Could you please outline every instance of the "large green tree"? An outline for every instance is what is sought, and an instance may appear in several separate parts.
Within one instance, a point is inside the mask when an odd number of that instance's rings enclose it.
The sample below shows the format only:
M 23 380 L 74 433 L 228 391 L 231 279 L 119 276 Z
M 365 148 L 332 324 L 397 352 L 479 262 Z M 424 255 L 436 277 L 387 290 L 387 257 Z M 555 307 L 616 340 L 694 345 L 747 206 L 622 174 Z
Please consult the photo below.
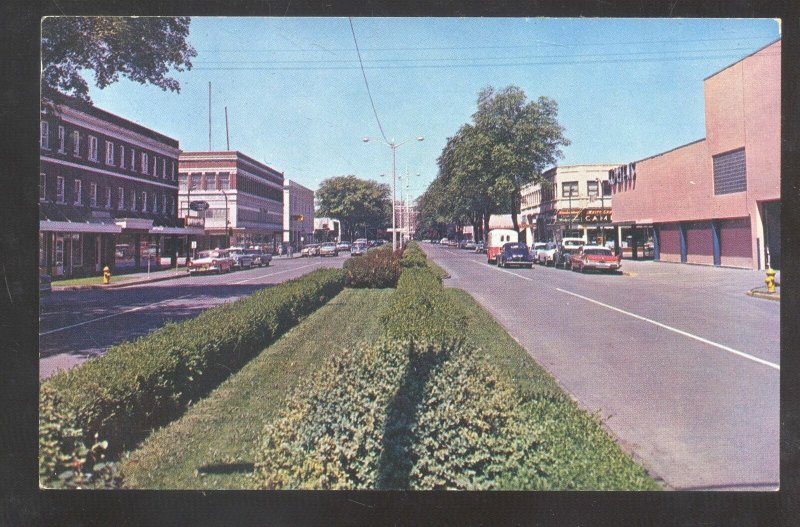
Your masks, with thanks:
M 191 58 L 197 55 L 196 51 L 186 40 L 189 34 L 190 17 L 47 17 L 42 20 L 42 86 L 89 102 L 88 84 L 82 72 L 93 72 L 95 86 L 102 88 L 119 80 L 120 75 L 136 82 L 158 86 L 164 90 L 179 91 L 180 87 L 178 81 L 168 75 L 170 69 L 181 71 L 191 69 Z
M 557 120 L 558 107 L 555 101 L 547 97 L 540 97 L 535 101 L 528 101 L 523 90 L 513 85 L 498 91 L 490 86 L 481 90 L 478 97 L 478 109 L 473 115 L 474 126 L 490 145 L 489 176 L 492 182 L 491 187 L 501 201 L 504 211 L 511 213 L 514 230 L 519 230 L 517 213 L 520 209 L 521 189 L 524 185 L 541 180 L 542 173 L 548 167 L 554 165 L 563 155 L 560 147 L 569 145 L 570 141 L 564 135 L 564 129 Z
M 335 177 L 324 180 L 315 194 L 317 202 L 317 216 L 328 217 L 341 221 L 342 231 L 347 234 L 351 240 L 366 229 L 376 229 L 385 228 L 391 220 L 391 209 L 390 190 L 388 185 L 378 183 L 374 181 L 360 179 L 353 175 Z

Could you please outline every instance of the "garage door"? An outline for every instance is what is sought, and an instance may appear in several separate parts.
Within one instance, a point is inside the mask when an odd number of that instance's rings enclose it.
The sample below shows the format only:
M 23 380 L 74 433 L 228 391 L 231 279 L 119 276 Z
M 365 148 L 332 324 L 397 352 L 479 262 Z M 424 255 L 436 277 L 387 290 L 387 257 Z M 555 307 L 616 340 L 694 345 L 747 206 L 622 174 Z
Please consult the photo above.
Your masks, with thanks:
M 750 218 L 739 218 L 737 219 L 720 220 L 720 241 L 721 265 L 728 266 L 743 267 L 752 268 L 752 254 Z
M 676 262 L 681 262 L 680 235 L 678 224 L 665 224 L 659 226 L 658 232 L 659 238 L 660 259 L 663 261 Z
M 686 224 L 687 259 L 687 263 L 704 264 L 713 265 L 713 246 L 711 222 L 691 222 Z

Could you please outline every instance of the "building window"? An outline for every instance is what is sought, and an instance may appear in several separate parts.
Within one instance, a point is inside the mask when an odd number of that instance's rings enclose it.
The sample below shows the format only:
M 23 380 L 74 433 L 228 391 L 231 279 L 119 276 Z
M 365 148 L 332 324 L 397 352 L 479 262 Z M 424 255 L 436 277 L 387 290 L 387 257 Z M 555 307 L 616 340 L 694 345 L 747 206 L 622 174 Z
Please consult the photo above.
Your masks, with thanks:
M 578 197 L 578 181 L 572 181 L 570 182 L 562 182 L 562 197 Z
M 141 170 L 142 174 L 149 174 L 148 158 L 148 154 L 142 151 L 141 156 Z
M 112 197 L 112 193 L 111 188 L 112 187 L 109 186 L 105 187 L 105 208 L 107 209 L 111 209 Z
M 171 161 L 171 166 L 170 170 L 171 178 L 174 182 L 175 179 L 175 165 L 174 161 Z
M 161 174 L 162 178 L 166 178 L 167 177 L 166 166 L 166 159 L 164 158 L 162 158 L 162 169 Z
M 111 141 L 106 141 L 105 146 L 106 144 L 106 164 L 111 166 L 115 165 L 114 156 L 114 145 Z
M 170 195 L 167 211 L 167 213 L 171 215 L 174 211 L 174 198 L 171 196 Z
M 71 234 L 72 252 L 72 266 L 82 266 L 83 255 L 82 250 L 82 235 L 75 233 Z
M 120 168 L 126 168 L 125 148 L 124 145 L 120 145 Z
M 65 185 L 64 178 L 60 176 L 57 176 L 56 181 L 57 185 L 56 192 L 56 199 L 58 203 L 65 203 Z
M 59 153 L 65 153 L 65 130 L 63 126 L 59 126 L 58 129 Z
M 162 213 L 165 214 L 167 213 L 167 196 L 164 192 L 164 194 L 162 194 L 162 202 L 161 200 L 162 206 Z
M 49 150 L 49 122 L 42 120 L 40 123 L 40 147 Z
M 744 148 L 718 155 L 713 157 L 714 192 L 716 195 L 742 192 L 747 190 L 745 149 Z
M 178 185 L 180 190 L 186 190 L 187 188 L 187 174 L 180 173 L 178 177 Z
M 143 191 L 142 190 L 141 195 L 142 209 L 141 207 L 142 212 L 147 212 L 147 192 Z
M 197 173 L 198 174 L 191 174 L 190 177 L 190 190 L 199 190 L 201 187 L 201 174 Z
M 153 175 L 154 177 L 158 177 L 157 170 L 157 158 L 155 155 L 153 158 Z M 163 172 L 162 175 L 163 177 Z
M 602 186 L 603 196 L 611 196 L 612 192 L 611 186 L 609 182 L 607 180 L 603 180 L 602 182 L 601 180 Z
M 224 172 L 218 174 L 218 183 L 219 189 L 226 190 L 230 188 L 229 183 L 229 173 Z
M 590 200 L 595 200 L 598 196 L 598 181 L 587 181 L 587 193 Z
M 130 168 L 132 171 L 136 171 L 136 167 L 135 160 L 136 159 L 135 155 L 135 151 L 132 147 L 131 151 L 130 160 Z
M 154 192 L 152 195 L 152 212 L 157 213 L 158 213 L 158 203 L 157 194 Z
M 124 189 L 123 187 L 118 187 L 118 198 L 117 209 L 120 210 L 124 210 L 125 206 L 125 202 Z
M 132 190 L 130 193 L 130 210 L 134 211 L 137 210 L 136 205 L 136 192 Z
M 89 152 L 88 156 L 90 160 L 94 161 L 98 161 L 98 154 L 97 149 L 98 147 L 97 142 L 97 138 L 93 136 L 89 136 Z
M 216 182 L 217 177 L 216 173 L 206 173 L 206 189 L 209 190 L 217 190 L 217 180 Z
M 90 206 L 93 207 L 97 207 L 97 187 L 96 183 L 91 182 L 93 183 L 90 183 Z
M 45 201 L 46 199 L 46 176 L 44 173 L 40 173 L 39 188 L 39 200 L 41 201 Z
M 73 155 L 79 157 L 80 155 L 80 134 L 78 130 L 74 130 L 72 135 L 73 139 Z
M 82 205 L 82 184 L 80 179 L 74 179 L 74 205 Z

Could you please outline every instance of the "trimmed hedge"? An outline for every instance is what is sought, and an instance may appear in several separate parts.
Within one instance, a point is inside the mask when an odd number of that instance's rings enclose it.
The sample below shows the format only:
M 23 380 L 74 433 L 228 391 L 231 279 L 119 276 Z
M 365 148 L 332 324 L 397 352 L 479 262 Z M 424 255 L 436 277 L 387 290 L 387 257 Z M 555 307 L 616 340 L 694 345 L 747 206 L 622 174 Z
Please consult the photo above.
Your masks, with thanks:
M 390 245 L 368 250 L 364 255 L 347 259 L 343 266 L 346 273 L 346 282 L 349 287 L 360 288 L 382 288 L 395 287 L 400 274 L 400 260 L 402 251 L 393 252 Z
M 344 285 L 344 272 L 336 269 L 323 269 L 207 311 L 190 320 L 169 324 L 139 339 L 112 347 L 105 355 L 71 370 L 54 375 L 43 383 L 42 393 L 55 392 L 58 398 L 40 397 L 40 413 L 55 412 L 63 422 L 59 425 L 65 429 L 81 430 L 85 443 L 97 437 L 109 442 L 111 451 L 117 452 L 134 444 L 153 428 L 164 424 L 177 417 L 190 402 L 203 396 L 279 336 L 341 291 Z

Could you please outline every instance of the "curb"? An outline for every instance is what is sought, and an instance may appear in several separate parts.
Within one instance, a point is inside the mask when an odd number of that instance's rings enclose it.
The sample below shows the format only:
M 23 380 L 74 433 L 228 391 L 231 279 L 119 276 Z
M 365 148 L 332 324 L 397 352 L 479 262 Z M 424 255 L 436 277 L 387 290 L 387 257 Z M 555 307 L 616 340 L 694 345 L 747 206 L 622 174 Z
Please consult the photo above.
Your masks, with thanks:
M 759 291 L 766 288 L 762 287 L 758 287 L 750 290 L 746 292 L 747 295 L 753 297 L 771 300 L 776 301 L 780 301 L 780 293 L 769 293 L 765 291 Z
M 121 282 L 113 283 L 107 285 L 103 284 L 94 284 L 63 286 L 52 286 L 52 292 L 88 290 L 96 290 L 111 289 L 115 288 L 169 280 L 182 278 L 190 275 L 184 271 L 184 272 L 173 275 L 137 280 L 126 280 Z

